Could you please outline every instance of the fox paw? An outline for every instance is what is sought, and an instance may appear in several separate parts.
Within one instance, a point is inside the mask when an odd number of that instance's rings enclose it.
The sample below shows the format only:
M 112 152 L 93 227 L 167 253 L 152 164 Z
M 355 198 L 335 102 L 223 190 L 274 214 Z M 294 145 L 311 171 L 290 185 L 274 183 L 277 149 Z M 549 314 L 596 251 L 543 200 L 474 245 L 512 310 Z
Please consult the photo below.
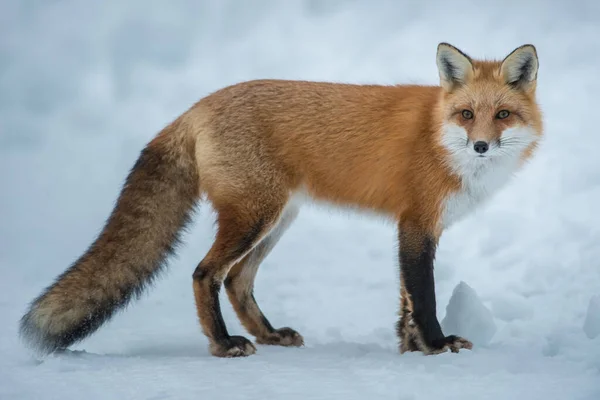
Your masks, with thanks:
M 211 343 L 210 347 L 210 351 L 213 356 L 226 358 L 237 357 L 242 357 L 251 355 L 256 352 L 256 348 L 249 340 L 242 336 L 231 336 L 216 343 Z
M 258 344 L 273 345 L 287 346 L 298 347 L 303 346 L 304 340 L 302 336 L 296 331 L 290 328 L 286 327 L 285 328 L 281 328 L 274 331 L 267 336 L 255 339 Z
M 443 353 L 449 350 L 454 353 L 458 353 L 460 349 L 472 349 L 473 345 L 470 341 L 461 337 L 453 335 L 448 336 L 433 340 L 431 343 L 425 343 L 425 341 L 420 338 L 410 337 L 405 337 L 402 341 L 400 348 L 400 352 L 402 353 L 410 351 L 420 351 L 427 355 L 431 355 Z
M 472 349 L 473 345 L 470 341 L 461 337 L 453 335 L 450 335 L 432 342 L 431 347 L 429 354 L 437 354 L 445 352 L 449 350 L 454 353 L 458 353 L 460 349 Z
M 473 345 L 470 341 L 456 335 L 442 336 L 432 340 L 427 338 L 423 335 L 422 331 L 412 318 L 402 318 L 397 325 L 400 342 L 400 353 L 420 351 L 427 355 L 444 353 L 449 350 L 454 353 L 458 353 L 460 349 L 472 349 Z

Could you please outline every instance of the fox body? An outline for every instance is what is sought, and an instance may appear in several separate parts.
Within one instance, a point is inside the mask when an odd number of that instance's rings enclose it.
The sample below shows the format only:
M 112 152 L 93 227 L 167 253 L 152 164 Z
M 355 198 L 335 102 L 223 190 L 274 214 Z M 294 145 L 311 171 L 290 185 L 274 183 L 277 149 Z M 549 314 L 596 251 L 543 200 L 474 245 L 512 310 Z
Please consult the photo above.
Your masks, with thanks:
M 531 45 L 520 46 L 500 61 L 476 61 L 449 44 L 441 43 L 436 51 L 440 86 L 404 85 L 390 86 L 273 80 L 259 80 L 240 83 L 218 90 L 197 102 L 165 128 L 146 146 L 127 178 L 117 202 L 100 235 L 84 254 L 33 302 L 21 321 L 21 335 L 40 352 L 49 353 L 82 340 L 142 291 L 151 282 L 173 252 L 198 200 L 208 200 L 216 211 L 218 228 L 213 245 L 194 271 L 192 281 L 199 322 L 209 341 L 211 354 L 222 357 L 245 356 L 256 352 L 256 346 L 243 336 L 230 336 L 221 313 L 218 296 L 223 285 L 240 321 L 258 343 L 301 347 L 304 338 L 292 328 L 273 328 L 252 296 L 257 268 L 295 218 L 302 198 L 374 211 L 394 219 L 398 225 L 400 276 L 400 316 L 397 326 L 400 351 L 419 351 L 428 354 L 473 347 L 467 339 L 442 333 L 436 314 L 433 267 L 437 243 L 444 229 L 468 213 L 503 186 L 534 151 L 542 135 L 541 115 L 535 97 L 538 63 L 536 49 Z

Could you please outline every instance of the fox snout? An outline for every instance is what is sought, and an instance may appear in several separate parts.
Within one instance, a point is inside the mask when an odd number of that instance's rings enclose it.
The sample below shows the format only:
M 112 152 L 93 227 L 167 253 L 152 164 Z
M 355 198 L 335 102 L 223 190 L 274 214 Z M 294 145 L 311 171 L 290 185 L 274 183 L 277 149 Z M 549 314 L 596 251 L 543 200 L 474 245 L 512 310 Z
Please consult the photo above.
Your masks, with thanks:
M 473 155 L 476 156 L 488 155 L 494 152 L 499 146 L 503 131 L 498 126 L 494 126 L 493 122 L 489 121 L 479 121 L 477 122 L 461 126 L 464 136 L 467 141 L 468 152 Z

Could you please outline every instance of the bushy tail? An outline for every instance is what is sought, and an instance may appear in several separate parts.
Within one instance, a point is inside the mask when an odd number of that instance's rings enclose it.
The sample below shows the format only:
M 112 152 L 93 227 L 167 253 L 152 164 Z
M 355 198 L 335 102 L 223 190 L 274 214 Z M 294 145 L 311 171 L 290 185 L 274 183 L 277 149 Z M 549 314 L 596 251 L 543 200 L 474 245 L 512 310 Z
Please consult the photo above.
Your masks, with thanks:
M 128 176 L 115 206 L 102 231 L 87 251 L 32 303 L 29 310 L 20 320 L 20 336 L 32 347 L 42 354 L 48 354 L 67 347 L 91 334 L 133 299 L 140 296 L 146 286 L 152 282 L 178 244 L 180 232 L 189 221 L 199 195 L 199 179 L 194 154 L 194 143 L 186 135 L 184 124 L 177 119 L 146 146 Z

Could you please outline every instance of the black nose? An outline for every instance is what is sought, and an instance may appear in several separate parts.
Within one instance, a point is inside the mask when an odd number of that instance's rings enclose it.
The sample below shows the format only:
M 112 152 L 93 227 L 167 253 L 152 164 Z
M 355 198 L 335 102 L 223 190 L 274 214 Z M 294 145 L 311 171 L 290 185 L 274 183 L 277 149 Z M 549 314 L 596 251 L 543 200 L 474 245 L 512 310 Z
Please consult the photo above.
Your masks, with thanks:
M 489 147 L 487 142 L 483 141 L 478 141 L 474 143 L 474 150 L 478 153 L 482 154 L 486 152 L 488 152 L 487 151 Z

